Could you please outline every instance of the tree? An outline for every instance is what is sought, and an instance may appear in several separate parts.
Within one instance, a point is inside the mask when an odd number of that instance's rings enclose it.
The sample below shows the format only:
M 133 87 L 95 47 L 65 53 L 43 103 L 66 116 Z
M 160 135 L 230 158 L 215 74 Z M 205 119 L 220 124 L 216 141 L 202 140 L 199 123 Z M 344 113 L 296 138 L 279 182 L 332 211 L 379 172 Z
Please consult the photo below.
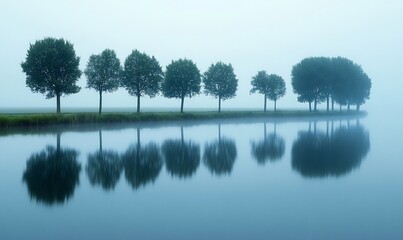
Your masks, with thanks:
M 311 105 L 314 101 L 314 110 L 317 111 L 317 104 L 326 100 L 329 102 L 331 78 L 330 71 L 330 62 L 329 58 L 321 57 L 313 57 L 304 59 L 299 63 L 293 67 L 292 72 L 292 84 L 294 93 L 298 94 L 298 102 L 308 102 L 310 112 L 312 109 Z
M 36 41 L 34 44 L 31 44 L 28 50 L 25 62 L 21 63 L 22 70 L 26 75 L 26 85 L 34 92 L 45 94 L 47 99 L 56 97 L 57 113 L 60 113 L 60 96 L 72 94 L 79 92 L 80 87 L 75 84 L 81 76 L 81 72 L 79 69 L 79 62 L 80 58 L 76 56 L 73 46 L 74 45 L 63 39 L 45 38 L 46 39 Z
M 124 65 L 123 75 L 122 82 L 122 86 L 125 87 L 129 94 L 133 96 L 137 96 L 137 112 L 140 112 L 140 100 L 141 96 L 147 95 L 152 98 L 156 96 L 159 93 L 163 77 L 163 73 L 161 68 L 158 62 L 154 57 L 155 56 L 150 57 L 145 53 L 141 53 L 137 50 L 134 50 L 126 59 Z
M 119 86 L 119 82 L 121 70 L 120 62 L 116 55 L 115 51 L 109 49 L 105 49 L 101 54 L 97 55 L 91 55 L 87 64 L 87 66 L 84 72 L 87 78 L 87 88 L 92 88 L 99 92 L 99 115 L 102 111 L 102 92 L 113 92 L 117 90 Z
M 251 93 L 255 93 L 257 92 L 264 95 L 264 110 L 266 113 L 267 107 L 267 99 L 274 101 L 274 111 L 276 111 L 276 103 L 278 99 L 284 96 L 286 92 L 285 83 L 282 77 L 279 76 L 274 74 L 268 75 L 266 71 L 260 71 L 252 78 L 251 85 L 252 83 L 252 88 L 250 92 Z
M 356 104 L 359 111 L 360 105 L 364 104 L 367 99 L 369 99 L 371 86 L 371 80 L 368 76 L 359 65 L 348 59 L 340 57 L 332 58 L 332 63 L 335 77 L 334 88 L 332 95 L 336 102 L 342 105 L 348 105 L 349 109 L 351 104 Z
M 204 73 L 203 80 L 205 92 L 206 95 L 210 95 L 216 98 L 218 98 L 219 102 L 218 108 L 218 112 L 221 112 L 221 100 L 226 100 L 235 97 L 238 83 L 238 79 L 237 79 L 233 68 L 231 64 L 225 64 L 221 62 L 215 63 L 217 64 L 212 64 L 208 70 Z
M 166 68 L 165 79 L 162 85 L 162 91 L 165 97 L 170 98 L 177 98 L 181 99 L 181 113 L 183 113 L 184 99 L 187 96 L 191 97 L 195 95 L 200 93 L 201 83 L 201 78 L 199 70 L 195 64 L 191 60 L 185 59 L 178 59 L 180 60 L 172 61 Z

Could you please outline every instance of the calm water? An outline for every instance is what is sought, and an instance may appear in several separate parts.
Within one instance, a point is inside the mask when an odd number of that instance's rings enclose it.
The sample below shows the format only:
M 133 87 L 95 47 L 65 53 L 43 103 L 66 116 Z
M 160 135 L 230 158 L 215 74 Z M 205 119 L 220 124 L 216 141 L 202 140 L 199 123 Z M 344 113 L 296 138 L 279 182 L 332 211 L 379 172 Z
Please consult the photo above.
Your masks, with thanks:
M 90 126 L 74 129 L 47 129 L 26 133 L 4 133 L 0 135 L 0 239 L 262 239 L 403 239 L 403 151 L 398 139 L 401 134 L 394 124 L 382 126 L 369 116 L 361 119 L 351 118 L 280 120 L 248 119 L 238 120 L 114 126 Z

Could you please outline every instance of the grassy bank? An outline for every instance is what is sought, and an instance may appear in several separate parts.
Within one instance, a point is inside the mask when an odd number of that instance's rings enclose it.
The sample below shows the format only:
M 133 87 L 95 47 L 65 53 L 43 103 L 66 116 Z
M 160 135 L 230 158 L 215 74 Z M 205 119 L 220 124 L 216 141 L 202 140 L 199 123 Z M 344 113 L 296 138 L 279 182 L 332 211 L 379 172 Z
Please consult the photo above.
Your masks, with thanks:
M 218 119 L 241 118 L 260 117 L 275 118 L 282 117 L 286 118 L 303 117 L 316 117 L 337 116 L 364 115 L 365 112 L 348 111 L 340 112 L 336 111 L 332 112 L 321 111 L 317 112 L 299 111 L 282 111 L 272 112 L 250 111 L 226 111 L 221 113 L 215 112 L 190 112 L 186 113 L 166 112 L 127 113 L 105 113 L 101 115 L 94 113 L 76 113 L 54 114 L 14 114 L 0 115 L 0 129 L 4 129 L 26 127 L 38 127 L 56 125 L 73 125 L 91 123 L 132 123 L 139 122 L 162 121 L 187 120 L 201 120 Z

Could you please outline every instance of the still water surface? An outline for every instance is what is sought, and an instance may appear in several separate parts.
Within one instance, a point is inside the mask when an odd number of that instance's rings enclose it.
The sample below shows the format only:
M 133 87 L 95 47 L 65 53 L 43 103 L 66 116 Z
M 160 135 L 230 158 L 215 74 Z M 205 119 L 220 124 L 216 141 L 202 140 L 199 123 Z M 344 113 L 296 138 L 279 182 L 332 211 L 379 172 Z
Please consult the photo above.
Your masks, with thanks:
M 267 120 L 260 118 L 221 121 L 158 123 L 49 129 L 0 135 L 0 239 L 252 239 L 403 239 L 403 174 L 402 151 L 392 127 L 381 128 L 366 118 L 352 118 Z

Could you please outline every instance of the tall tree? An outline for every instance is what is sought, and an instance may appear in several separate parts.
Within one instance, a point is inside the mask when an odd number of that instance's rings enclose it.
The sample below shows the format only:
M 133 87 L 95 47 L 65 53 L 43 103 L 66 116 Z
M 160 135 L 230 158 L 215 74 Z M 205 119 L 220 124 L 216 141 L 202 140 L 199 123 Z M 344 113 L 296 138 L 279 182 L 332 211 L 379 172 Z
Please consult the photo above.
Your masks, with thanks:
M 274 101 L 274 111 L 276 111 L 276 104 L 277 100 L 285 95 L 286 91 L 285 83 L 282 77 L 279 76 L 274 74 L 268 75 L 266 71 L 259 71 L 252 79 L 251 84 L 252 86 L 251 93 L 255 93 L 257 92 L 264 95 L 264 110 L 266 113 L 267 107 L 267 99 Z
M 369 100 L 371 85 L 371 80 L 368 76 L 359 65 L 346 58 L 338 57 L 332 59 L 332 63 L 335 77 L 334 88 L 332 95 L 336 102 L 342 105 L 349 105 L 353 104 L 357 105 L 357 111 L 360 107 L 368 98 Z
M 36 41 L 35 43 L 30 45 L 25 61 L 21 63 L 22 70 L 26 75 L 26 85 L 34 92 L 38 92 L 46 95 L 46 98 L 51 98 L 56 97 L 57 113 L 60 113 L 60 97 L 63 95 L 67 95 L 76 93 L 80 91 L 80 87 L 76 85 L 77 82 L 81 75 L 81 71 L 79 69 L 79 62 L 80 58 L 76 56 L 75 51 L 72 44 L 63 39 L 45 38 L 46 39 Z
M 184 99 L 187 96 L 191 97 L 195 95 L 200 93 L 201 83 L 201 79 L 200 72 L 195 63 L 190 60 L 186 59 L 178 59 L 180 60 L 173 61 L 166 67 L 165 80 L 162 84 L 162 91 L 165 97 L 170 98 L 177 98 L 181 99 L 181 113 L 183 113 Z
M 87 78 L 87 87 L 92 88 L 99 92 L 99 115 L 102 111 L 102 92 L 113 92 L 117 90 L 119 86 L 119 82 L 121 70 L 120 62 L 116 55 L 115 51 L 109 49 L 105 49 L 101 54 L 97 55 L 91 55 L 87 64 L 87 66 L 84 72 Z
M 292 84 L 294 93 L 298 94 L 298 102 L 308 102 L 310 112 L 312 109 L 311 104 L 314 103 L 314 110 L 317 111 L 317 104 L 329 98 L 330 94 L 329 86 L 330 82 L 329 69 L 329 59 L 324 57 L 313 57 L 304 59 L 299 63 L 293 67 L 292 72 Z
M 141 96 L 147 95 L 151 98 L 156 96 L 159 92 L 161 87 L 161 83 L 163 79 L 163 73 L 161 68 L 158 62 L 154 57 L 155 56 L 149 57 L 146 53 L 142 53 L 135 49 L 126 59 L 124 65 L 122 84 L 126 89 L 131 96 L 137 96 L 137 112 L 140 112 L 140 100 Z
M 210 95 L 218 99 L 218 112 L 221 112 L 221 100 L 226 100 L 235 97 L 238 84 L 238 80 L 235 75 L 234 70 L 231 64 L 225 64 L 221 62 L 215 63 L 217 64 L 212 64 L 209 69 L 205 72 L 203 76 L 204 89 L 206 95 Z

